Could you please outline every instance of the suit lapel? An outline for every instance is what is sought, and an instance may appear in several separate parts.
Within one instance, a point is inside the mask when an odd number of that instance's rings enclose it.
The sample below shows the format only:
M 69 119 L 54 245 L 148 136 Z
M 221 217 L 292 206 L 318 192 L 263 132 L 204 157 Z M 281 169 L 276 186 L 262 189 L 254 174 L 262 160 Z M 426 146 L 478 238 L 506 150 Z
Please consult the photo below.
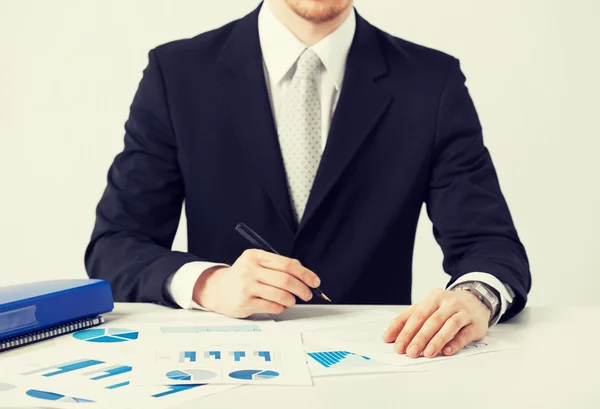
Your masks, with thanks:
M 297 235 L 309 223 L 315 212 L 323 202 L 329 192 L 383 115 L 392 100 L 389 93 L 378 86 L 376 80 L 387 72 L 387 66 L 380 49 L 379 40 L 375 28 L 357 14 L 357 25 L 354 40 L 349 52 L 344 80 L 339 100 L 335 111 L 326 145 L 304 214 Z
M 215 87 L 217 96 L 226 110 L 225 114 L 234 127 L 239 140 L 251 166 L 285 225 L 293 234 L 297 227 L 292 213 L 286 178 L 264 74 L 263 62 L 258 33 L 258 18 L 260 5 L 258 9 L 235 24 L 221 55 L 222 70 L 220 79 Z

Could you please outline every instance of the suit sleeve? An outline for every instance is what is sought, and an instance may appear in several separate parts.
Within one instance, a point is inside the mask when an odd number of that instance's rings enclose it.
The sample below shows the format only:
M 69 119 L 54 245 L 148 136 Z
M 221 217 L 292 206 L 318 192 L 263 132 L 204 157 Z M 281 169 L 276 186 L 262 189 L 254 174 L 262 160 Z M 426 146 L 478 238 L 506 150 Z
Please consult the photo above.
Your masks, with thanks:
M 457 60 L 453 59 L 440 97 L 434 153 L 427 203 L 427 210 L 434 227 L 434 235 L 444 254 L 443 269 L 451 276 L 450 285 L 460 277 L 471 272 L 485 272 L 493 275 L 513 289 L 516 294 L 512 306 L 503 316 L 501 321 L 505 321 L 516 315 L 524 308 L 531 285 L 531 277 L 527 255 L 515 228 L 506 202 L 503 196 L 490 154 L 484 145 L 481 124 L 465 83 L 465 79 Z
M 115 301 L 128 302 L 149 302 L 175 306 L 165 287 L 167 278 L 188 262 L 203 261 L 198 257 L 188 253 L 170 251 L 177 230 L 184 196 L 184 187 L 181 173 L 178 165 L 176 141 L 168 110 L 164 84 L 157 57 L 154 50 L 149 53 L 149 61 L 130 108 L 130 113 L 125 125 L 124 148 L 115 158 L 108 172 L 107 185 L 96 209 L 96 222 L 85 255 L 85 266 L 89 277 L 104 279 L 110 283 Z

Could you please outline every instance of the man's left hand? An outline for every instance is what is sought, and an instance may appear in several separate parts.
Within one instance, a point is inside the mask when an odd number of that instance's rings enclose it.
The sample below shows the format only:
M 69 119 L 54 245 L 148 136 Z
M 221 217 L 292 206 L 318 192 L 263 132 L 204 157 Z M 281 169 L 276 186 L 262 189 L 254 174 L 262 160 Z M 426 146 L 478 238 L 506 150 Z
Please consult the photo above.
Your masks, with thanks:
M 426 357 L 434 357 L 441 353 L 448 356 L 454 354 L 470 342 L 479 340 L 484 337 L 487 332 L 491 313 L 488 307 L 473 294 L 467 290 L 451 291 L 438 289 L 434 291 L 422 302 L 412 305 L 393 320 L 384 335 L 384 341 L 390 343 L 395 342 L 395 348 L 396 352 L 415 358 L 422 354 Z

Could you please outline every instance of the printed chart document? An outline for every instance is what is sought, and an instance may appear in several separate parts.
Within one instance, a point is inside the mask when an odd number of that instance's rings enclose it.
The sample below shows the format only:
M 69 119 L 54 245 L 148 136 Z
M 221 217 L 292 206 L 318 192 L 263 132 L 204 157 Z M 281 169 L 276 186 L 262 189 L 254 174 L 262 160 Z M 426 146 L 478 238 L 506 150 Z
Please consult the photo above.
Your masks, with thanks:
M 99 407 L 131 408 L 165 408 L 231 389 L 237 385 L 207 385 L 203 382 L 188 382 L 182 385 L 173 382 L 167 378 L 165 382 L 142 386 L 132 383 L 143 363 L 136 360 L 138 351 L 150 350 L 158 338 L 167 344 L 169 338 L 177 338 L 183 334 L 222 333 L 279 333 L 277 326 L 268 316 L 261 316 L 254 320 L 239 320 L 222 317 L 210 313 L 194 315 L 194 322 L 189 322 L 191 315 L 168 312 L 156 314 L 141 314 L 110 321 L 106 324 L 67 335 L 46 343 L 47 347 L 2 359 L 0 375 L 0 403 L 5 406 L 72 407 L 73 402 L 86 403 L 86 408 L 98 403 Z
M 73 394 L 73 389 L 69 390 L 68 386 L 42 379 L 34 385 L 27 386 L 27 380 L 13 377 L 12 382 L 8 383 L 0 380 L 0 408 L 9 407 L 9 408 L 22 407 L 40 407 L 44 408 L 48 407 L 55 408 L 72 407 L 74 403 L 86 403 L 86 407 L 93 407 L 96 402 L 89 398 L 81 398 L 86 393 L 80 394 L 77 393 Z
M 409 366 L 465 357 L 476 354 L 498 351 L 515 347 L 515 345 L 489 336 L 478 342 L 470 343 L 453 356 L 447 356 L 439 355 L 433 358 L 426 358 L 422 357 L 415 359 L 394 352 L 393 344 L 383 342 L 383 334 L 396 314 L 390 311 L 374 310 L 360 313 L 338 314 L 315 318 L 295 320 L 288 322 L 279 322 L 280 327 L 286 331 L 294 330 L 302 332 L 305 345 L 317 344 L 324 346 L 329 346 L 339 353 L 337 357 L 308 354 L 308 356 L 327 368 L 341 368 L 344 361 L 352 359 L 353 362 L 362 363 L 362 370 L 366 371 L 365 367 L 366 363 L 360 361 L 359 357 L 386 365 L 398 367 Z M 308 361 L 312 372 L 316 367 Z M 322 374 L 323 370 L 319 369 L 318 374 Z
M 12 406 L 64 407 L 63 404 L 84 403 L 95 403 L 102 407 L 135 408 L 143 407 L 152 409 L 169 407 L 231 389 L 233 386 L 191 384 L 182 386 L 166 384 L 151 386 L 137 386 L 130 384 L 135 366 L 126 355 L 120 354 L 95 353 L 91 350 L 78 352 L 60 345 L 22 355 L 3 361 L 3 370 L 0 376 L 0 403 Z M 17 373 L 10 374 L 5 371 L 9 368 Z
M 314 341 L 304 341 L 304 346 L 306 354 L 306 359 L 312 377 L 317 377 L 360 374 L 373 374 L 391 372 L 397 373 L 404 372 L 420 372 L 425 370 L 413 367 L 409 368 L 391 365 L 364 355 L 347 350 L 334 347 L 332 343 L 327 341 L 321 343 Z
M 192 331 L 193 324 L 186 325 L 180 324 L 178 328 L 179 333 L 154 339 L 152 345 L 139 352 L 137 359 L 141 371 L 136 375 L 134 383 L 141 385 L 153 385 L 167 383 L 181 385 L 196 383 L 219 384 L 294 385 L 312 385 L 312 380 L 305 359 L 301 336 L 297 333 L 283 334 L 254 331 L 242 332 Z
M 367 354 L 360 354 L 350 348 L 346 348 L 340 343 L 322 337 L 318 334 L 323 330 L 342 325 L 353 325 L 375 319 L 387 318 L 388 312 L 373 311 L 365 314 L 337 314 L 328 316 L 277 322 L 280 329 L 287 332 L 301 332 L 303 336 L 303 343 L 307 361 L 311 376 L 316 377 L 361 374 L 373 374 L 391 372 L 420 372 L 425 370 L 417 368 L 404 368 L 386 363 L 371 357 Z

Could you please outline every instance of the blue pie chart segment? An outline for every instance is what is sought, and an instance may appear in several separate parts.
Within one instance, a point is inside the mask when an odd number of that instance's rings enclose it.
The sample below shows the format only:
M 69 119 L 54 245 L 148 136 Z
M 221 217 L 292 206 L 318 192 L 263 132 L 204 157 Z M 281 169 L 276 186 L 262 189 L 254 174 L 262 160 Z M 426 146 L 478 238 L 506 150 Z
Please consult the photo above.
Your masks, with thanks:
M 98 328 L 94 329 L 89 329 L 77 332 L 73 336 L 74 338 L 82 341 L 98 343 L 116 343 L 137 340 L 139 334 L 137 331 L 118 328 Z
M 192 381 L 205 380 L 212 379 L 218 375 L 214 372 L 206 370 L 193 369 L 185 370 L 174 370 L 166 373 L 166 376 L 170 379 L 176 381 Z
M 128 332 L 122 333 L 124 332 L 121 332 L 117 333 L 111 334 L 112 336 L 117 337 L 121 339 L 132 340 L 136 340 L 138 337 L 138 332 Z
M 175 370 L 167 373 L 166 375 L 169 379 L 179 381 L 187 381 L 191 380 L 191 376 L 183 371 Z
M 25 393 L 29 396 L 39 399 L 54 401 L 56 401 L 64 398 L 65 396 L 64 395 L 50 392 L 38 390 L 32 390 L 34 389 L 26 391 L 28 392 Z
M 271 379 L 275 378 L 279 376 L 279 373 L 274 371 L 266 370 L 267 371 L 263 371 L 255 375 L 254 378 L 256 380 L 264 380 Z
M 25 393 L 29 396 L 35 398 L 44 400 L 64 402 L 77 403 L 90 403 L 95 401 L 81 398 L 77 398 L 65 396 L 61 394 L 45 391 L 30 389 Z
M 258 380 L 266 380 L 275 378 L 279 376 L 279 373 L 274 371 L 268 370 L 240 370 L 229 373 L 229 378 L 247 381 Z

